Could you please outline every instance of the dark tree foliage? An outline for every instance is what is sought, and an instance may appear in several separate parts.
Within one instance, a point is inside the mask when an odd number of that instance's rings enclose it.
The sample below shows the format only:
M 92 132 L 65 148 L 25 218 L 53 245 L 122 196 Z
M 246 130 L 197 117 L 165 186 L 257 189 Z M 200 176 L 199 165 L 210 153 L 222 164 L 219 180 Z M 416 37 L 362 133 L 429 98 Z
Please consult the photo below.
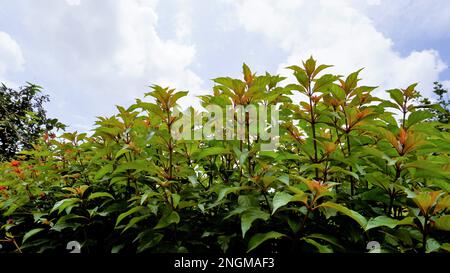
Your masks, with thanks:
M 450 100 L 448 97 L 448 90 L 444 88 L 442 84 L 438 82 L 434 82 L 433 93 L 437 95 L 438 97 L 437 102 L 434 106 L 430 108 L 430 110 L 434 115 L 435 116 L 431 119 L 446 124 L 448 124 L 450 119 Z M 423 98 L 421 101 L 425 106 L 429 106 L 431 105 L 431 101 L 427 98 Z
M 49 101 L 49 96 L 41 94 L 42 87 L 29 83 L 25 86 L 21 87 L 17 90 L 7 87 L 2 83 L 0 89 L 0 161 L 10 160 L 19 151 L 25 149 L 31 149 L 34 142 L 45 133 L 55 129 L 63 129 L 65 126 L 56 119 L 47 118 L 46 112 L 44 108 L 44 103 Z

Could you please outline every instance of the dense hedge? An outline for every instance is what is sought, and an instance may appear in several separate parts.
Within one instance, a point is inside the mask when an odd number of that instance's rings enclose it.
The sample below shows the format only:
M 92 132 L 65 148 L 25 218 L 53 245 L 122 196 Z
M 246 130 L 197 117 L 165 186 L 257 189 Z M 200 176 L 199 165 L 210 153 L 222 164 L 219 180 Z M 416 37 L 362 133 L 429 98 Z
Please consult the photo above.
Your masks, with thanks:
M 116 116 L 98 118 L 92 134 L 78 133 L 46 134 L 32 150 L 24 151 L 13 161 L 0 164 L 0 220 L 1 252 L 48 252 L 65 251 L 68 241 L 78 241 L 85 253 L 140 252 L 243 253 L 248 252 L 366 252 L 368 243 L 376 240 L 384 252 L 450 252 L 449 176 L 450 126 L 434 121 L 430 111 L 417 106 L 416 99 L 420 96 L 414 84 L 404 89 L 388 90 L 391 100 L 384 100 L 370 95 L 376 87 L 358 86 L 358 71 L 345 77 L 322 73 L 329 66 L 319 65 L 311 58 L 298 66 L 289 67 L 299 83 L 282 85 L 284 78 L 268 74 L 255 76 L 244 63 L 244 79 L 215 78 L 214 94 L 200 97 L 204 106 L 214 104 L 222 107 L 244 105 L 278 105 L 280 122 L 279 146 L 273 151 L 262 151 L 260 139 L 251 138 L 247 132 L 245 140 L 177 140 L 172 135 L 173 126 L 178 119 L 175 115 L 176 101 L 188 93 L 155 86 L 145 95 L 153 98 L 153 102 L 138 100 L 128 108 L 119 107 Z M 304 99 L 298 105 L 292 102 L 289 95 L 301 92 Z M 252 127 L 246 117 L 246 129 Z

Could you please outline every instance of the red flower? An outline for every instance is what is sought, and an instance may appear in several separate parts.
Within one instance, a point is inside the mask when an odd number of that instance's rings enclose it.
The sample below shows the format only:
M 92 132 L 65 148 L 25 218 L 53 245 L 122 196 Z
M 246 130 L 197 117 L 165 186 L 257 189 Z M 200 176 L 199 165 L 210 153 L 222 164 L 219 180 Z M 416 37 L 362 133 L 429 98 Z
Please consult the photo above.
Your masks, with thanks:
M 3 191 L 8 189 L 8 186 L 0 186 L 0 191 Z
M 48 136 L 52 139 L 56 138 L 56 135 L 53 133 L 52 133 Z
M 17 161 L 15 160 L 11 162 L 11 166 L 14 167 L 18 167 L 20 165 L 20 161 Z

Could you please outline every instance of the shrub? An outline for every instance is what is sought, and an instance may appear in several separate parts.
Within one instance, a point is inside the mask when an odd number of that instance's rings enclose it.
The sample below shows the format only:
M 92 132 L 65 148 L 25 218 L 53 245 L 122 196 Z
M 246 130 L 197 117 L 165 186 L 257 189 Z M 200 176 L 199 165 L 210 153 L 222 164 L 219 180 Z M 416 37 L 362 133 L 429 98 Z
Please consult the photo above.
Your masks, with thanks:
M 310 252 L 365 252 L 369 242 L 378 241 L 383 252 L 444 252 L 450 250 L 449 233 L 450 229 L 449 162 L 450 140 L 449 125 L 430 120 L 431 111 L 414 106 L 419 96 L 414 84 L 404 89 L 388 90 L 390 101 L 372 96 L 373 87 L 359 85 L 358 70 L 345 77 L 322 73 L 328 65 L 318 65 L 311 57 L 300 66 L 289 66 L 297 80 L 296 84 L 280 85 L 285 78 L 268 74 L 256 75 L 244 64 L 244 80 L 225 77 L 215 79 L 214 95 L 200 96 L 203 106 L 214 104 L 222 108 L 254 105 L 279 107 L 279 144 L 275 150 L 263 150 L 261 139 L 252 137 L 249 132 L 253 126 L 248 114 L 244 114 L 245 138 L 237 140 L 203 140 L 174 138 L 175 124 L 183 117 L 177 114 L 177 101 L 188 93 L 154 85 L 146 97 L 151 97 L 153 102 L 138 100 L 128 108 L 118 106 L 116 116 L 98 118 L 92 134 L 66 132 L 54 138 L 46 137 L 12 161 L 0 164 L 0 217 L 3 251 L 28 252 L 64 251 L 68 241 L 80 241 L 83 253 L 138 252 L 244 253 L 249 252 L 279 253 L 285 251 Z M 289 95 L 300 93 L 304 99 L 298 104 L 293 103 Z M 203 129 L 192 125 L 194 132 Z M 190 113 L 201 114 L 191 108 Z

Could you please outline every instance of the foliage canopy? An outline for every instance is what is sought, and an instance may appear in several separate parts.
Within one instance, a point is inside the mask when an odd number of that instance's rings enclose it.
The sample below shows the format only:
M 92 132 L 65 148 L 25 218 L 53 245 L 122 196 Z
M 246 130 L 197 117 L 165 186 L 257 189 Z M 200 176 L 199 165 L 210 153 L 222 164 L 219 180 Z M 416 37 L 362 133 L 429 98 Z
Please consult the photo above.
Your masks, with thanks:
M 359 85 L 359 70 L 345 77 L 324 73 L 329 65 L 319 65 L 311 58 L 300 64 L 289 67 L 298 82 L 282 86 L 283 77 L 268 74 L 256 75 L 244 63 L 242 79 L 216 78 L 213 94 L 200 97 L 203 105 L 216 104 L 222 107 L 255 104 L 280 105 L 280 144 L 276 151 L 261 151 L 259 139 L 229 140 L 175 140 L 171 134 L 176 117 L 177 101 L 188 93 L 154 85 L 146 95 L 154 102 L 139 100 L 128 108 L 118 106 L 116 116 L 98 118 L 92 135 L 74 132 L 44 139 L 12 161 L 0 164 L 0 233 L 3 238 L 3 251 L 29 252 L 64 251 L 67 242 L 75 240 L 81 243 L 83 253 L 142 252 L 244 253 L 249 252 L 365 252 L 369 241 L 379 241 L 382 252 L 450 252 L 450 183 L 450 140 L 449 125 L 430 119 L 432 114 L 428 108 L 419 108 L 415 102 L 419 97 L 415 83 L 403 89 L 387 90 L 391 99 L 385 100 L 372 95 L 373 87 Z M 292 102 L 289 95 L 300 93 L 307 99 L 297 104 Z
M 36 142 L 41 137 L 44 132 L 48 132 L 54 129 L 65 127 L 55 119 L 47 118 L 46 112 L 43 106 L 44 103 L 49 101 L 49 97 L 45 95 L 40 95 L 42 87 L 29 83 L 27 85 L 16 90 L 9 88 L 3 84 L 0 87 L 0 162 L 11 158 L 20 150 L 32 148 L 32 144 Z

